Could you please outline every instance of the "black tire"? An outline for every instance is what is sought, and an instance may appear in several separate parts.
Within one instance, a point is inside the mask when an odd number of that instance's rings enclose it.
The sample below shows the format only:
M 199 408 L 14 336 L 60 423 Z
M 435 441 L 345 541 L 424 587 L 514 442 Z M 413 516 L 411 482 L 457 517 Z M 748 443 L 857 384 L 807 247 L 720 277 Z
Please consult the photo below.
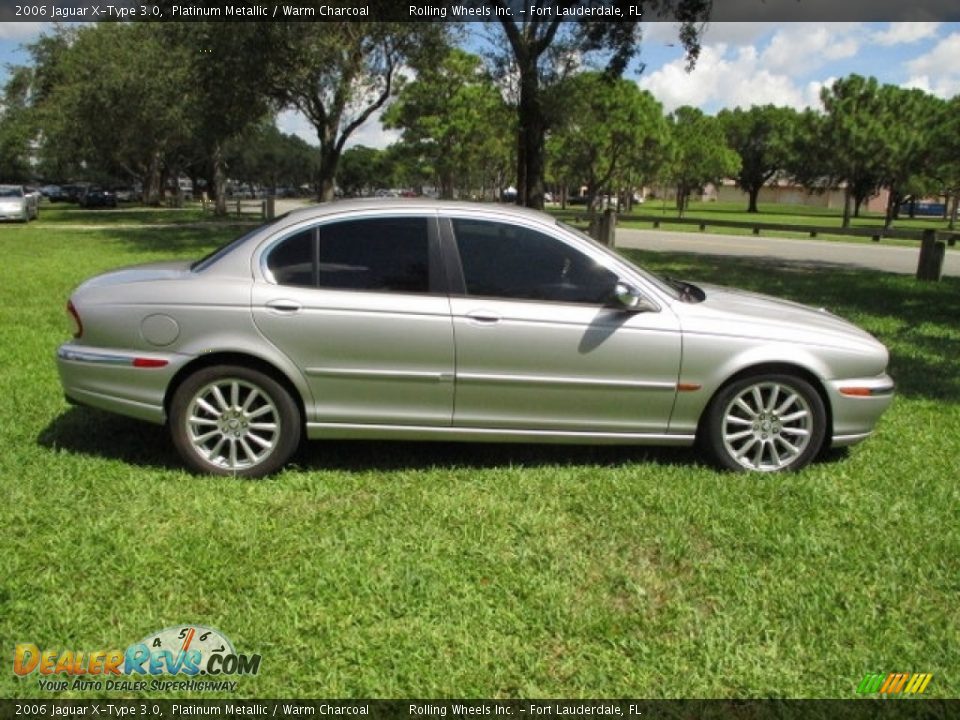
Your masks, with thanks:
M 243 366 L 221 365 L 202 369 L 187 378 L 176 390 L 171 401 L 169 425 L 172 440 L 181 457 L 190 468 L 200 473 L 255 478 L 266 476 L 280 469 L 298 448 L 302 432 L 302 419 L 296 403 L 287 390 L 269 375 Z
M 827 417 L 822 397 L 809 382 L 795 375 L 769 373 L 747 376 L 729 384 L 717 393 L 707 408 L 701 428 L 700 444 L 715 464 L 724 469 L 738 471 L 778 472 L 799 470 L 809 464 L 819 453 L 826 437 Z

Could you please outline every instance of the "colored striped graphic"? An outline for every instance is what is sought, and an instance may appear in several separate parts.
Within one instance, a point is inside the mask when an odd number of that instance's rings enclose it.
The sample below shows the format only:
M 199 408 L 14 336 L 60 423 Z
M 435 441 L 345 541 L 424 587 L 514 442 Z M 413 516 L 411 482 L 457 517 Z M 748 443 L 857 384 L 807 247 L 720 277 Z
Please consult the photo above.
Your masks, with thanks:
M 933 677 L 932 673 L 895 673 L 881 674 L 867 673 L 857 688 L 857 693 L 866 694 L 878 693 L 890 695 L 895 694 L 923 694 Z

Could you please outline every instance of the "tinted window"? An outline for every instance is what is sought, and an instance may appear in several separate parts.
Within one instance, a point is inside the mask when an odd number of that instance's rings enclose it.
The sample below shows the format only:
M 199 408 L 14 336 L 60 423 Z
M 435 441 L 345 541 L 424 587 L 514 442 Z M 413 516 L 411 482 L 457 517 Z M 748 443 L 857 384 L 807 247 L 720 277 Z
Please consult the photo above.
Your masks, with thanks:
M 319 286 L 329 288 L 416 293 L 429 292 L 428 237 L 427 220 L 423 218 L 384 218 L 341 222 L 322 226 L 320 230 Z
M 363 290 L 383 292 L 423 293 L 429 292 L 429 253 L 427 220 L 423 218 L 380 218 L 339 222 L 321 226 L 317 235 L 313 228 L 285 239 L 270 252 L 267 264 L 275 279 L 279 284 L 310 286 L 335 289 Z M 319 251 L 315 244 L 319 236 Z
M 314 264 L 315 246 L 314 242 L 315 232 L 311 229 L 303 231 L 284 240 L 271 250 L 267 263 L 269 269 L 278 284 L 298 286 L 316 286 L 316 277 L 314 271 Z
M 453 221 L 457 245 L 462 263 L 467 295 L 573 303 L 603 304 L 611 300 L 617 276 L 582 253 L 552 237 L 528 228 L 500 223 L 459 219 Z

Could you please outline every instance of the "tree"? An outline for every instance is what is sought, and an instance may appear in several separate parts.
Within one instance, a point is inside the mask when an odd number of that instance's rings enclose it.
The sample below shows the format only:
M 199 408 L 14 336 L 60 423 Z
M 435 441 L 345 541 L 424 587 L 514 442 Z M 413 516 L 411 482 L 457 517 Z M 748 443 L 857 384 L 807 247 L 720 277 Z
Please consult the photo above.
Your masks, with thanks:
M 931 167 L 931 159 L 935 151 L 935 137 L 943 102 L 919 89 L 907 89 L 884 84 L 879 90 L 877 98 L 882 115 L 878 129 L 880 133 L 881 155 L 876 159 L 879 169 L 880 184 L 888 188 L 888 199 L 885 211 L 885 228 L 890 228 L 904 199 L 915 192 L 921 193 L 931 185 L 929 175 Z
M 503 99 L 478 57 L 459 49 L 451 49 L 439 62 L 421 70 L 415 79 L 401 90 L 396 101 L 384 115 L 385 127 L 403 129 L 402 141 L 413 148 L 435 173 L 441 198 L 454 198 L 456 185 L 468 190 L 478 178 L 481 186 L 487 186 L 487 172 L 480 172 L 480 178 L 470 171 L 477 168 L 486 169 L 510 154 L 505 139 L 511 126 L 511 116 Z
M 182 48 L 189 61 L 187 68 L 188 82 L 183 91 L 190 105 L 192 129 L 183 160 L 188 166 L 207 166 L 215 199 L 215 213 L 226 215 L 224 148 L 230 140 L 266 116 L 273 109 L 270 102 L 272 35 L 261 23 L 234 23 L 226 33 L 221 22 L 158 23 L 159 31 L 171 46 Z
M 387 151 L 359 145 L 348 149 L 342 154 L 338 176 L 338 183 L 346 196 L 362 196 L 370 193 L 376 189 L 390 187 L 391 183 L 392 170 Z
M 333 199 L 338 164 L 345 145 L 352 134 L 396 93 L 400 83 L 398 73 L 402 64 L 418 56 L 437 52 L 445 37 L 443 27 L 432 23 L 340 22 L 318 22 L 314 23 L 278 23 L 270 26 L 273 57 L 269 74 L 274 84 L 273 93 L 281 102 L 302 112 L 315 127 L 320 147 L 319 200 L 324 201 Z
M 668 117 L 670 132 L 669 158 L 665 168 L 666 177 L 676 186 L 676 201 L 679 214 L 683 214 L 690 194 L 694 190 L 712 182 L 717 184 L 724 177 L 730 177 L 740 170 L 740 159 L 736 152 L 727 147 L 722 129 L 717 119 L 703 114 L 700 110 L 689 106 L 681 106 Z
M 820 141 L 826 145 L 827 151 L 826 167 L 833 184 L 844 184 L 845 197 L 842 227 L 850 227 L 851 201 L 856 200 L 857 206 L 865 199 L 877 192 L 884 179 L 881 162 L 884 156 L 883 125 L 885 115 L 879 95 L 879 87 L 875 78 L 865 78 L 854 74 L 836 81 L 829 87 L 821 89 L 821 99 L 826 113 L 819 128 Z
M 691 66 L 698 56 L 700 27 L 709 17 L 712 0 L 564 0 L 546 0 L 542 2 L 506 0 L 483 0 L 496 15 L 508 47 L 494 59 L 506 73 L 514 73 L 517 80 L 517 204 L 543 209 L 545 158 L 545 135 L 551 123 L 551 107 L 543 90 L 561 80 L 589 54 L 602 51 L 607 54 L 606 71 L 613 76 L 619 76 L 635 53 L 640 41 L 640 17 L 634 14 L 671 16 L 679 22 L 679 34 Z M 602 8 L 619 12 L 621 17 L 612 23 L 610 19 L 592 20 L 587 13 L 574 22 L 565 13 L 574 7 L 591 10 Z
M 108 23 L 86 26 L 52 41 L 42 40 L 32 47 L 37 94 L 32 110 L 47 163 L 83 168 L 89 177 L 122 177 L 143 182 L 147 201 L 157 201 L 161 188 L 165 159 L 182 150 L 192 132 L 193 118 L 184 90 L 189 87 L 188 56 L 184 49 L 162 42 L 157 23 Z
M 629 175 L 632 164 L 643 163 L 643 155 L 664 139 L 665 127 L 661 106 L 650 93 L 640 90 L 635 82 L 610 78 L 600 73 L 590 72 L 572 76 L 557 87 L 567 100 L 563 120 L 559 122 L 548 140 L 549 155 L 555 159 L 554 164 L 561 177 L 586 185 L 588 206 L 593 206 L 597 193 Z
M 278 130 L 271 117 L 249 128 L 225 144 L 223 151 L 224 163 L 231 178 L 253 187 L 258 186 L 266 187 L 275 192 L 278 187 L 284 186 L 297 187 L 310 182 L 315 170 L 316 149 L 297 136 L 285 134 Z
M 29 177 L 32 170 L 31 163 L 29 104 L 30 75 L 29 68 L 14 68 L 7 83 L 0 106 L 0 182 L 21 182 Z
M 948 206 L 949 229 L 955 229 L 960 208 L 960 94 L 948 101 L 944 102 L 937 116 L 937 121 L 932 143 L 932 154 L 930 160 L 930 174 L 938 183 L 947 200 Z
M 722 110 L 717 116 L 725 135 L 728 146 L 741 157 L 741 167 L 736 179 L 739 187 L 748 194 L 748 213 L 758 213 L 757 202 L 760 189 L 788 167 L 797 123 L 797 112 L 789 108 L 766 105 L 744 109 Z

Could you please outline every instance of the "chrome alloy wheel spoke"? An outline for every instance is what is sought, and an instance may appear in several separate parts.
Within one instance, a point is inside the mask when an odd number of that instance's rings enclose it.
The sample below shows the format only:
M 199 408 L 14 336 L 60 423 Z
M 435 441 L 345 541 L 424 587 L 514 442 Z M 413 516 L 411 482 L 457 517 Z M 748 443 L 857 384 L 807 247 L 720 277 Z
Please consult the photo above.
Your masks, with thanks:
M 272 399 L 261 388 L 241 378 L 225 378 L 210 383 L 195 393 L 189 405 L 186 423 L 188 437 L 195 451 L 210 463 L 229 470 L 242 470 L 263 462 L 277 446 L 281 430 L 280 412 Z
M 790 386 L 775 382 L 758 382 L 743 389 L 726 404 L 722 423 L 723 443 L 730 456 L 747 469 L 763 471 L 774 471 L 783 469 L 794 463 L 807 448 L 813 429 L 813 414 L 807 401 Z

